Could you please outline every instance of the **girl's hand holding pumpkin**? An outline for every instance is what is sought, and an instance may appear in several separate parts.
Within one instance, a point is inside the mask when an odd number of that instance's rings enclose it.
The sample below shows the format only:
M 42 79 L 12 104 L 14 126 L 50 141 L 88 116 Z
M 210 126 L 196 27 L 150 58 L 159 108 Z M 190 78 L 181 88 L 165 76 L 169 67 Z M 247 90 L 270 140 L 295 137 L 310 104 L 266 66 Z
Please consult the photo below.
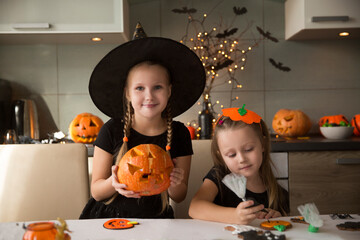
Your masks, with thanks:
M 176 165 L 176 159 L 173 159 L 174 165 L 174 167 L 171 173 L 170 174 L 170 186 L 174 187 L 182 183 L 182 181 L 184 178 L 184 170 L 181 168 L 177 168 Z
M 121 184 L 118 179 L 117 177 L 117 173 L 119 166 L 115 165 L 113 166 L 112 167 L 112 175 L 111 177 L 112 181 L 112 185 L 117 192 L 122 195 L 128 198 L 139 198 L 141 197 L 140 194 L 133 191 L 130 191 L 126 190 L 126 186 L 127 187 L 125 184 Z

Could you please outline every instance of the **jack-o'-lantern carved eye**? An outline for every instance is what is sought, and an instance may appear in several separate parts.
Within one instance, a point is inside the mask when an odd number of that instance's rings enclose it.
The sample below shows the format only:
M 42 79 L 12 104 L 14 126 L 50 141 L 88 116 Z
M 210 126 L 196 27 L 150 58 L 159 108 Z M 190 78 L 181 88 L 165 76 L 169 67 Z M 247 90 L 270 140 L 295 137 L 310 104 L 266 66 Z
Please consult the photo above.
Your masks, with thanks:
M 143 196 L 158 194 L 167 189 L 170 184 L 170 178 L 169 176 L 173 168 L 173 163 L 168 153 L 158 146 L 153 144 L 142 144 L 131 149 L 123 156 L 119 163 L 118 178 L 120 183 L 126 184 L 128 188 L 127 189 L 132 191 L 139 192 Z
M 128 162 L 128 167 L 129 171 L 133 176 L 135 172 L 141 169 L 141 167 L 136 166 L 129 163 Z

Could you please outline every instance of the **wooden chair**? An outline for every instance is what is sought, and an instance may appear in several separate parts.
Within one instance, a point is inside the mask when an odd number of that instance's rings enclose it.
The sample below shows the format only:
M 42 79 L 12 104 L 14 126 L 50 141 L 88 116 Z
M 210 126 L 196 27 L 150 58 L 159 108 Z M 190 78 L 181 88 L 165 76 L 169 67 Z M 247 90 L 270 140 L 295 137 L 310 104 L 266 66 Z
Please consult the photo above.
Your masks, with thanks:
M 58 217 L 65 219 L 77 219 L 88 200 L 90 195 L 89 188 L 88 162 L 87 157 L 87 150 L 84 144 L 15 144 L 13 145 L 0 145 L 0 222 L 27 221 L 54 220 Z

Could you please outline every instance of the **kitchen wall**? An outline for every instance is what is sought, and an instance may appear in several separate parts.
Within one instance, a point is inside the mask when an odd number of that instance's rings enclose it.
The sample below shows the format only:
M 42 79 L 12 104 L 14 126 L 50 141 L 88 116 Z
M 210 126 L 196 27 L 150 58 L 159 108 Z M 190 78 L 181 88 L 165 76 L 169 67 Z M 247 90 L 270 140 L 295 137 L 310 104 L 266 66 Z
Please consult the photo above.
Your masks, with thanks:
M 130 26 L 133 30 L 137 21 L 141 22 L 148 36 L 160 36 L 178 40 L 184 35 L 187 21 L 186 15 L 174 13 L 170 10 L 185 6 L 197 9 L 199 14 L 208 13 L 207 26 L 217 25 L 221 19 L 224 24 L 230 25 L 233 16 L 232 7 L 247 7 L 248 13 L 238 18 L 233 25 L 241 30 L 251 23 L 250 29 L 242 36 L 242 44 L 247 45 L 260 37 L 256 29 L 258 25 L 280 40 L 278 43 L 267 41 L 262 42 L 248 54 L 246 69 L 236 74 L 244 88 L 232 92 L 229 84 L 223 84 L 212 91 L 212 100 L 219 100 L 225 107 L 240 106 L 245 103 L 246 107 L 261 114 L 270 127 L 272 119 L 277 110 L 281 108 L 300 109 L 310 117 L 313 123 L 312 134 L 318 131 L 316 123 L 320 117 L 326 115 L 343 114 L 349 119 L 360 112 L 360 39 L 289 41 L 284 41 L 284 1 L 280 0 L 178 0 L 130 0 Z M 33 98 L 38 106 L 41 138 L 45 138 L 48 132 L 60 130 L 67 134 L 70 122 L 78 113 L 91 112 L 106 121 L 108 117 L 101 113 L 93 104 L 88 93 L 88 81 L 94 67 L 103 56 L 117 45 L 106 44 L 72 45 L 61 44 L 53 45 L 37 45 L 0 45 L 0 78 L 11 82 L 13 89 L 13 98 Z M 196 120 L 200 106 L 196 105 L 176 119 L 185 122 Z M 273 67 L 269 62 L 269 57 L 282 62 L 291 68 L 291 72 L 283 72 Z M 234 96 L 238 96 L 238 100 L 230 101 Z M 214 110 L 220 112 L 219 104 Z M 227 79 L 219 78 L 219 83 Z

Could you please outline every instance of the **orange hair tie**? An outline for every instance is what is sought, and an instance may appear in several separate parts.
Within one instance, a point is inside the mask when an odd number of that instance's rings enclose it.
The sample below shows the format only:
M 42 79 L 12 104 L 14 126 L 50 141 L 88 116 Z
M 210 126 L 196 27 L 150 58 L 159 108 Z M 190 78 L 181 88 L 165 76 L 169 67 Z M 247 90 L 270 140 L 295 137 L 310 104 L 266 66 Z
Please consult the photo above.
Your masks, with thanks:
M 123 138 L 123 142 L 128 142 L 128 138 L 126 136 L 124 137 Z
M 166 151 L 169 151 L 171 148 L 169 145 L 166 145 Z

